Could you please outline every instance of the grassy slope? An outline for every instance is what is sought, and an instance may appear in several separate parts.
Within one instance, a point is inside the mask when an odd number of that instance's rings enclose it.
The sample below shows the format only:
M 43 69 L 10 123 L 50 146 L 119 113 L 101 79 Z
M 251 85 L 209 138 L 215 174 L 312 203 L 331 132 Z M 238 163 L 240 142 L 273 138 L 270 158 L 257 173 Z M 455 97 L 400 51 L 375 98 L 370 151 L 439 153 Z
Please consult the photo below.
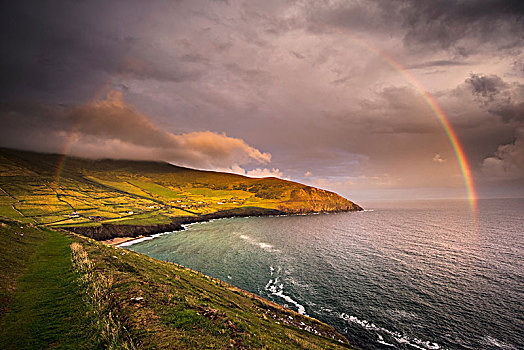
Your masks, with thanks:
M 0 215 L 16 218 L 23 221 L 54 226 L 96 226 L 102 223 L 141 225 L 168 223 L 175 217 L 204 215 L 219 211 L 253 207 L 267 209 L 276 209 L 290 213 L 299 212 L 354 210 L 361 209 L 357 205 L 333 193 L 292 182 L 274 178 L 256 179 L 230 174 L 196 170 L 174 166 L 167 163 L 157 162 L 114 160 L 91 160 L 46 154 L 0 149 Z M 78 212 L 77 217 L 73 217 L 72 212 Z
M 93 321 L 87 318 L 87 307 L 83 302 L 81 289 L 76 280 L 78 276 L 72 271 L 69 246 L 72 240 L 62 234 L 20 224 L 16 222 L 1 221 L 0 236 L 2 241 L 0 267 L 2 274 L 0 289 L 3 306 L 0 321 L 0 349 L 32 349 L 45 348 L 51 345 L 56 348 L 68 349 L 73 348 L 91 348 L 93 344 L 101 343 L 94 334 L 95 328 Z
M 140 254 L 109 246 L 77 235 L 33 227 L 12 221 L 0 220 L 1 252 L 0 269 L 3 273 L 0 288 L 3 305 L 7 305 L 0 316 L 0 348 L 12 349 L 56 347 L 61 348 L 162 348 L 183 349 L 224 348 L 291 349 L 336 349 L 350 347 L 331 337 L 343 340 L 331 327 L 282 307 L 225 283 L 174 264 L 159 261 Z M 71 246 L 76 253 L 75 264 L 71 263 Z M 131 298 L 144 298 L 135 301 Z

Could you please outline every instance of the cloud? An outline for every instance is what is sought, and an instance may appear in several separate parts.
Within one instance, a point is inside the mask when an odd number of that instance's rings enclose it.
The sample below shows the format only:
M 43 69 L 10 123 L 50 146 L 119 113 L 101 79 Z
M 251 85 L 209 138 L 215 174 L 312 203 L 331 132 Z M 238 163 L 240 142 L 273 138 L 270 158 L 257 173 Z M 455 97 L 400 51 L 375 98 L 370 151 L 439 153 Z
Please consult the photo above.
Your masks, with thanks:
M 524 6 L 522 1 L 514 0 L 463 1 L 455 0 L 440 1 L 424 0 L 403 0 L 394 2 L 398 5 L 403 21 L 403 27 L 407 30 L 403 40 L 408 46 L 417 47 L 424 47 L 438 49 L 449 49 L 454 48 L 457 54 L 467 54 L 480 50 L 484 47 L 496 48 L 506 50 L 523 44 L 522 27 L 522 16 L 524 12 Z
M 271 169 L 266 168 L 260 169 L 262 168 L 257 168 L 246 172 L 248 173 L 245 174 L 250 177 L 275 177 L 282 178 L 284 177 L 282 172 L 278 169 L 273 168 Z
M 369 133 L 413 134 L 431 134 L 438 130 L 438 125 L 434 123 L 434 118 L 431 111 L 425 102 L 415 90 L 409 87 L 402 87 L 390 86 L 381 90 L 372 98 L 367 100 L 361 101 L 357 110 L 353 112 L 359 120 L 358 125 L 352 125 L 352 128 L 361 128 Z
M 468 63 L 458 60 L 433 60 L 435 61 L 430 61 L 419 63 L 413 64 L 406 67 L 408 69 L 417 69 L 433 67 L 446 67 L 459 66 L 463 66 L 468 65 Z
M 199 131 L 175 134 L 162 129 L 147 116 L 137 111 L 135 107 L 125 103 L 120 92 L 110 91 L 105 100 L 77 106 L 59 106 L 40 103 L 10 104 L 2 104 L 0 124 L 4 134 L 2 140 L 3 146 L 39 149 L 43 148 L 49 151 L 60 151 L 64 143 L 73 142 L 72 150 L 74 154 L 92 157 L 102 157 L 115 156 L 115 148 L 119 158 L 140 159 L 160 159 L 195 167 L 206 168 L 227 167 L 233 164 L 266 163 L 271 162 L 271 154 L 262 152 L 247 144 L 244 140 L 209 131 Z
M 478 176 L 490 180 L 506 181 L 524 178 L 524 85 L 514 82 L 508 82 L 496 75 L 478 74 L 473 74 L 466 79 L 463 87 L 470 90 L 475 102 L 479 104 L 480 108 L 493 118 L 491 132 L 493 136 L 497 129 L 507 129 L 513 131 L 509 142 L 507 137 L 490 151 L 491 155 L 482 157 Z M 481 119 L 477 119 L 476 124 L 482 124 L 486 122 Z M 478 146 L 482 145 L 482 138 L 478 139 Z M 461 99 L 463 106 L 466 99 Z M 495 139 L 491 136 L 491 143 Z
M 259 178 L 271 177 L 284 178 L 283 172 L 278 169 L 274 168 L 271 169 L 267 168 L 256 168 L 251 170 L 247 170 L 235 164 L 229 168 L 223 169 L 219 169 L 222 171 L 229 172 L 250 177 Z
M 29 1 L 0 4 L 0 36 L 6 48 L 0 58 L 1 144 L 46 151 L 61 152 L 71 139 L 73 153 L 86 156 L 129 157 L 140 159 L 165 159 L 188 166 L 219 170 L 239 168 L 238 173 L 281 174 L 308 182 L 328 176 L 339 189 L 373 188 L 388 189 L 446 186 L 464 188 L 455 156 L 443 129 L 427 104 L 402 73 L 391 67 L 379 53 L 384 53 L 409 70 L 409 74 L 437 100 L 464 147 L 474 174 L 481 179 L 483 159 L 493 157 L 499 146 L 513 145 L 515 130 L 524 120 L 523 51 L 522 1 L 504 0 L 465 1 L 391 0 L 221 2 L 197 1 L 146 2 L 142 1 Z M 116 93 L 101 101 L 99 92 L 117 88 L 125 93 L 125 101 Z M 376 180 L 377 174 L 389 174 L 387 178 Z M 436 153 L 446 162 L 433 161 Z
M 436 153 L 432 159 L 434 162 L 441 163 L 445 162 L 446 160 L 442 158 L 442 156 L 440 154 Z
M 360 33 L 379 35 L 402 37 L 405 46 L 413 52 L 423 49 L 433 51 L 448 50 L 459 56 L 466 56 L 479 51 L 498 49 L 502 51 L 507 51 L 522 45 L 524 40 L 522 33 L 522 19 L 524 8 L 522 1 L 514 0 L 463 1 L 457 0 L 435 1 L 431 0 L 377 0 L 373 1 L 356 1 L 328 2 L 321 5 L 316 2 L 307 2 L 299 8 L 301 16 L 305 17 L 305 26 L 311 31 L 328 33 L 331 28 L 342 28 L 353 34 Z
M 515 141 L 512 143 L 499 146 L 493 156 L 485 158 L 482 163 L 482 170 L 485 175 L 490 178 L 511 180 L 514 179 L 524 179 L 524 127 L 516 129 Z
M 524 84 L 505 82 L 503 79 L 496 75 L 472 74 L 465 82 L 465 86 L 470 87 L 473 95 L 476 99 L 488 112 L 501 118 L 505 122 L 524 122 Z
M 505 87 L 506 85 L 501 78 L 495 75 L 487 75 L 471 74 L 471 76 L 466 80 L 466 84 L 470 85 L 472 89 L 472 93 L 475 95 L 484 97 L 493 100 L 494 96 L 499 93 L 501 89 Z

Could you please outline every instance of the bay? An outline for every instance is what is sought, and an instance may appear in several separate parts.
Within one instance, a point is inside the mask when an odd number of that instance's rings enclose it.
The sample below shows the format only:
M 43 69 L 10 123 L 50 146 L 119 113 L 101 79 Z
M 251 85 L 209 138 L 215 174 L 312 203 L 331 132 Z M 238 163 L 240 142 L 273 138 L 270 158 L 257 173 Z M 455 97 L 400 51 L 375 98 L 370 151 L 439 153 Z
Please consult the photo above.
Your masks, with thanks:
M 332 325 L 355 345 L 367 349 L 520 349 L 524 347 L 524 232 L 524 199 L 479 200 L 477 211 L 473 214 L 467 201 L 401 201 L 393 203 L 378 203 L 368 206 L 369 210 L 362 212 L 297 216 L 235 218 L 189 225 L 185 231 L 178 231 L 126 247 L 162 260 L 174 262 L 223 280 Z

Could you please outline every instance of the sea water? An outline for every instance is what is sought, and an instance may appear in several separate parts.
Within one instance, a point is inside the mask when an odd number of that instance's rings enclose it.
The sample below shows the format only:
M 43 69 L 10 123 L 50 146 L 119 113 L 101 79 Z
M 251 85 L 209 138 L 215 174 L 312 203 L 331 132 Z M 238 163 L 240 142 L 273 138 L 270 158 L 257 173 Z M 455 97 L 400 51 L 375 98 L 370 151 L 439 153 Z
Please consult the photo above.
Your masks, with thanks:
M 353 344 L 366 349 L 524 349 L 524 199 L 479 200 L 477 210 L 473 213 L 466 201 L 430 201 L 375 204 L 363 212 L 298 216 L 235 218 L 190 225 L 185 229 L 126 247 L 162 260 L 175 262 L 223 280 L 332 325 Z

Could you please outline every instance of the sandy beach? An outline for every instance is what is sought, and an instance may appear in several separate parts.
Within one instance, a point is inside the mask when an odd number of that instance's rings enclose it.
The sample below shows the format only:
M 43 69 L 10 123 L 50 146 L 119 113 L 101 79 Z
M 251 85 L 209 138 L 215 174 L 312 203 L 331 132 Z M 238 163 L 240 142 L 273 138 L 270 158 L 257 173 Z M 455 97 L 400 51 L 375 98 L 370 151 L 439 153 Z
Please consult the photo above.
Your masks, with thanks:
M 116 246 L 122 243 L 134 240 L 145 237 L 143 236 L 140 236 L 136 237 L 117 237 L 107 240 L 101 241 L 104 243 L 110 245 Z

